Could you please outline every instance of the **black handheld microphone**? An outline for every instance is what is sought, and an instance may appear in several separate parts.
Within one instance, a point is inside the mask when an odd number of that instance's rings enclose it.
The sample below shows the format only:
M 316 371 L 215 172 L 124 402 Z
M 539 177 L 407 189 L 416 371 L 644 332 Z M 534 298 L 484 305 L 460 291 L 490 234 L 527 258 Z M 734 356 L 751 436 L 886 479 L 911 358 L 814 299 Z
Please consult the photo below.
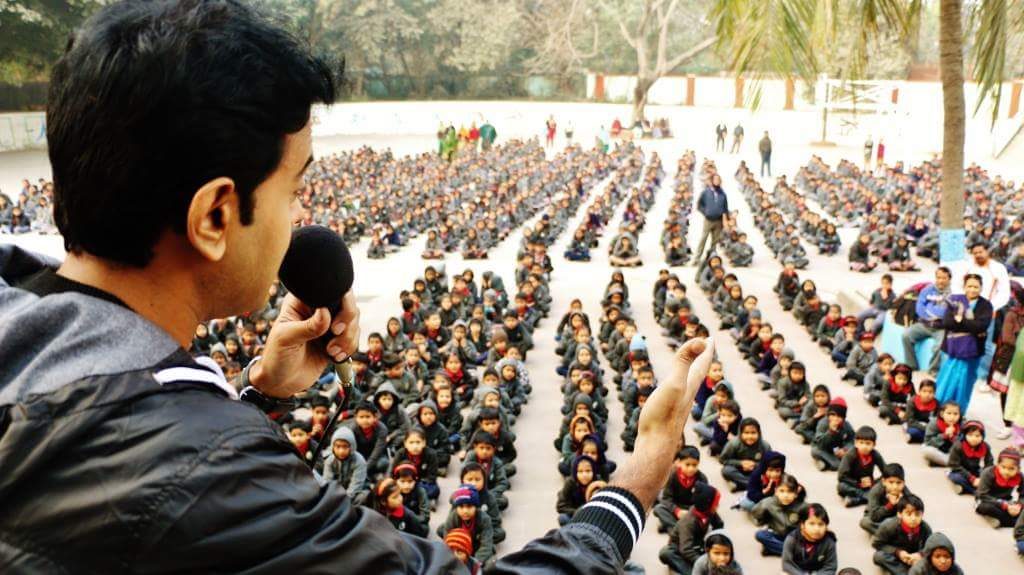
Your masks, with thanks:
M 342 238 L 332 230 L 324 226 L 310 225 L 293 230 L 291 241 L 279 271 L 279 276 L 285 287 L 301 301 L 315 310 L 322 307 L 327 308 L 333 319 L 341 309 L 341 298 L 351 290 L 354 279 L 354 269 L 350 251 Z M 313 453 L 310 467 L 315 467 L 324 445 L 329 442 L 338 421 L 337 413 L 333 413 L 330 422 Z M 349 359 L 334 367 L 342 380 L 342 387 L 351 387 L 353 376 Z M 320 340 L 325 347 L 334 336 L 329 330 Z

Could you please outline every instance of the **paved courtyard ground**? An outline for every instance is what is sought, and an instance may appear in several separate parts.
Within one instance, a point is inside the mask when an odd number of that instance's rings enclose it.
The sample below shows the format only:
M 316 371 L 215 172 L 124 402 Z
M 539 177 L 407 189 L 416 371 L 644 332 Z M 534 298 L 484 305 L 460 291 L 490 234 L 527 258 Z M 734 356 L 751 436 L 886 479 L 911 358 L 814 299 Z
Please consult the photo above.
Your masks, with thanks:
M 695 149 L 699 161 L 707 156 L 717 161 L 732 208 L 740 208 L 740 226 L 749 231 L 756 253 L 753 267 L 737 270 L 745 290 L 758 296 L 764 313 L 808 367 L 810 383 L 825 383 L 849 402 L 849 420 L 855 425 L 870 424 L 879 431 L 879 448 L 887 460 L 904 464 L 910 488 L 924 499 L 927 507 L 925 517 L 933 529 L 950 535 L 957 547 L 957 559 L 967 573 L 999 575 L 1024 572 L 1024 563 L 1015 555 L 1009 530 L 994 530 L 973 512 L 973 498 L 955 496 L 941 469 L 928 468 L 917 446 L 906 446 L 898 429 L 885 426 L 856 389 L 840 381 L 840 373 L 787 312 L 783 312 L 771 290 L 780 269 L 752 224 L 752 218 L 731 177 L 741 159 L 756 167 L 756 137 L 762 128 L 748 124 L 748 141 L 741 155 L 712 154 L 714 117 L 696 119 L 692 131 L 677 126 L 678 138 L 641 143 L 646 152 L 658 151 L 668 174 L 639 241 L 644 267 L 624 270 L 640 330 L 647 337 L 657 375 L 666 376 L 673 357 L 651 314 L 651 286 L 663 261 L 658 239 L 668 209 L 675 161 L 687 149 Z M 577 296 L 594 322 L 600 315 L 600 298 L 612 270 L 606 259 L 607 235 L 589 263 L 569 263 L 560 256 L 570 236 L 567 232 L 551 250 L 554 263 L 552 317 L 543 322 L 534 336 L 537 345 L 528 362 L 534 393 L 516 425 L 519 474 L 513 479 L 504 524 L 509 537 L 498 549 L 505 554 L 557 525 L 554 500 L 562 482 L 556 468 L 558 455 L 550 446 L 562 417 L 553 337 L 558 318 Z M 744 412 L 761 420 L 766 440 L 788 455 L 788 469 L 808 488 L 809 498 L 828 507 L 839 542 L 840 565 L 857 567 L 866 573 L 875 573 L 868 536 L 858 526 L 863 509 L 845 509 L 835 492 L 836 476 L 815 470 L 808 450 L 775 414 L 727 334 L 716 331 L 713 337 Z M 366 260 L 365 244 L 353 247 L 357 268 L 355 289 L 361 303 L 364 333 L 383 330 L 386 320 L 399 309 L 398 292 L 411 286 L 426 264 L 419 256 L 425 238 L 418 238 L 405 248 L 383 260 Z M 838 257 L 811 256 L 811 266 L 800 276 L 813 278 L 829 300 L 843 290 L 867 293 L 876 287 L 880 273 L 865 275 L 846 272 L 845 248 Z M 735 497 L 724 494 L 721 513 L 746 574 L 779 573 L 780 560 L 760 557 L 754 526 L 743 513 L 727 509 Z M 322 137 L 315 142 L 317 155 L 364 145 L 391 146 L 397 154 L 414 153 L 435 148 L 430 136 L 390 137 Z M 490 260 L 465 262 L 456 254 L 445 261 L 449 273 L 470 267 L 479 274 L 489 269 L 512 281 L 515 251 L 521 235 L 516 232 L 491 253 Z M 834 163 L 840 155 L 855 158 L 859 150 L 844 148 L 815 148 L 799 143 L 776 147 L 774 173 L 791 175 L 815 152 Z M 16 180 L 45 168 L 45 158 L 39 151 L 0 157 L 0 183 Z M 651 573 L 666 573 L 656 556 L 668 537 L 657 533 L 653 516 L 632 557 Z M 627 459 L 618 437 L 622 429 L 622 404 L 609 395 L 609 458 L 621 462 Z M 998 423 L 998 407 L 995 396 L 976 392 L 969 416 L 983 419 L 991 427 Z M 698 316 L 714 329 L 719 323 L 702 292 L 694 288 L 689 291 Z M 61 253 L 59 237 L 19 237 L 18 242 L 57 255 Z M 715 486 L 725 489 L 717 463 L 706 456 L 701 466 Z M 926 271 L 896 275 L 897 290 L 931 275 Z M 457 482 L 455 464 L 442 484 L 443 494 L 449 494 Z M 1020 168 L 1002 160 L 991 171 L 1010 174 Z M 692 286 L 693 267 L 673 269 Z M 434 515 L 434 527 L 443 519 L 448 504 L 442 504 Z M 693 221 L 689 241 L 695 244 L 701 223 Z M 989 436 L 996 451 L 1006 445 Z M 615 229 L 622 206 L 610 228 Z

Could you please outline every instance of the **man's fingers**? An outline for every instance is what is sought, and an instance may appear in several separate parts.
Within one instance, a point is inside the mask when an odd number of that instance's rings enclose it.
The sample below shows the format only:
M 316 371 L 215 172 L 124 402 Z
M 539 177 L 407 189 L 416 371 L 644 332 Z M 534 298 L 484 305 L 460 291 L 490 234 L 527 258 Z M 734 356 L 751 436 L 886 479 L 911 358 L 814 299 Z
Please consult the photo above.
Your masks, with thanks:
M 694 338 L 687 341 L 676 353 L 676 357 L 679 367 L 688 370 L 693 363 L 701 354 L 709 344 L 707 342 L 710 338 Z
M 279 322 L 274 326 L 280 333 L 278 342 L 283 346 L 300 345 L 319 337 L 326 333 L 330 325 L 330 315 L 326 308 L 319 308 L 307 319 L 300 321 Z

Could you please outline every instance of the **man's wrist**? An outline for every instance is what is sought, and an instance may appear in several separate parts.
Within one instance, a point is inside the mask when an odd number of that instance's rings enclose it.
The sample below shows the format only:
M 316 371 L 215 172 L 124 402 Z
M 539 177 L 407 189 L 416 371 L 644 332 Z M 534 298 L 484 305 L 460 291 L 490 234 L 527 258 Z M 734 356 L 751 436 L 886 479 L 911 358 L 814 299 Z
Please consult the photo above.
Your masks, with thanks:
M 242 376 L 242 387 L 251 386 L 267 397 L 278 399 L 285 399 L 291 396 L 275 393 L 273 381 L 269 381 L 263 366 L 262 356 L 256 356 L 243 371 Z

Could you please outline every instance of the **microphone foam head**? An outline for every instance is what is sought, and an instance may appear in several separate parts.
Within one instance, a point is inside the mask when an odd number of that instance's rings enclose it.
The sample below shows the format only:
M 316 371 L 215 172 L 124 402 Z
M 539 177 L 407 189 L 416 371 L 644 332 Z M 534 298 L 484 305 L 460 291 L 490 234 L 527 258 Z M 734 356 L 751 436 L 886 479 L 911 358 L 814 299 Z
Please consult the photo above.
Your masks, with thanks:
M 336 309 L 342 297 L 351 289 L 354 278 L 353 262 L 347 245 L 339 235 L 327 227 L 316 225 L 311 225 L 295 229 L 280 269 L 279 276 L 284 286 L 301 301 L 314 309 L 322 307 Z

